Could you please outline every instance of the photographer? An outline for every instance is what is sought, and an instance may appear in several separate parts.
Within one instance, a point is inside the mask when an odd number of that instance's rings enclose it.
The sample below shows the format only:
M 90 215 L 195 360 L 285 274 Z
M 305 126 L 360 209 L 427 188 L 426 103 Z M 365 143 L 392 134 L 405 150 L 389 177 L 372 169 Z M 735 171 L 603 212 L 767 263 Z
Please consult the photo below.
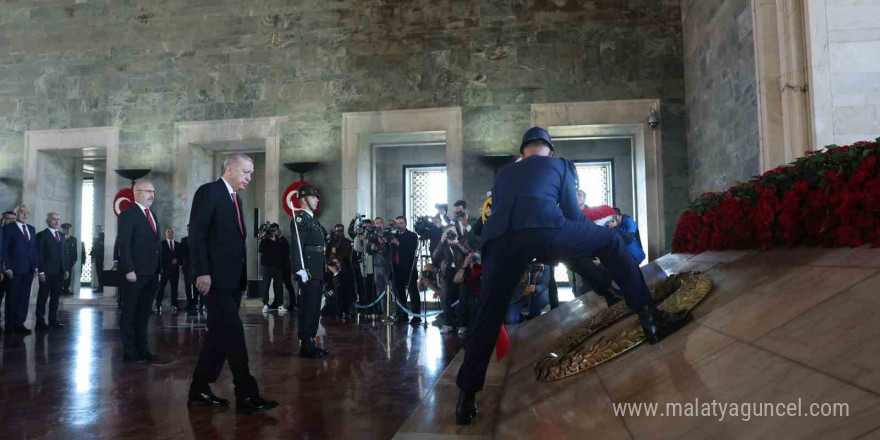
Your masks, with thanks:
M 468 255 L 463 266 L 456 272 L 453 281 L 458 287 L 458 305 L 456 309 L 459 328 L 458 329 L 459 335 L 465 336 L 468 328 L 476 311 L 476 308 L 480 286 L 482 270 L 481 259 L 480 255 L 476 251 L 471 251 Z
M 545 265 L 534 261 L 523 276 L 520 282 L 513 291 L 511 303 L 505 316 L 505 324 L 517 324 L 540 316 L 542 310 L 549 302 L 550 272 L 552 269 L 549 265 Z M 528 315 L 524 316 L 522 312 L 523 308 L 528 308 Z
M 427 263 L 419 274 L 419 278 L 417 283 L 417 287 L 420 292 L 430 289 L 434 292 L 435 299 L 443 293 L 438 283 L 438 270 L 432 263 Z
M 646 256 L 642 247 L 637 224 L 631 217 L 622 213 L 619 208 L 614 208 L 616 214 L 606 222 L 605 226 L 609 228 L 616 228 L 620 234 L 634 258 L 639 263 L 645 260 Z
M 470 219 L 467 209 L 467 203 L 463 200 L 459 200 L 454 203 L 453 210 L 453 218 L 452 223 L 455 227 L 456 232 L 462 241 L 466 243 L 470 249 L 479 249 L 479 237 L 474 229 L 477 221 L 474 219 Z
M 266 227 L 261 227 L 259 231 L 260 244 L 259 251 L 262 255 L 261 262 L 263 277 L 262 289 L 263 313 L 278 309 L 283 303 L 283 272 L 285 260 L 289 258 L 290 246 L 281 233 L 280 227 L 276 222 Z M 272 282 L 275 297 L 270 305 L 269 300 L 269 286 Z
M 418 245 L 418 236 L 407 229 L 406 217 L 398 216 L 395 221 L 396 225 L 396 233 L 390 238 L 392 265 L 393 263 L 394 284 L 396 295 L 402 304 L 406 304 L 408 294 L 412 311 L 416 314 L 421 314 L 421 305 L 419 292 L 416 283 L 417 277 L 415 265 L 416 253 Z M 404 324 L 409 318 L 403 309 L 397 309 L 397 321 Z M 417 325 L 422 322 L 420 317 L 415 316 L 408 322 L 412 325 Z
M 350 313 L 355 294 L 355 290 L 354 271 L 352 265 L 353 246 L 351 241 L 344 237 L 344 226 L 341 224 L 336 224 L 328 240 L 329 247 L 328 264 L 328 269 L 333 275 L 333 288 L 335 293 L 336 303 L 336 316 L 344 319 L 348 317 Z
M 368 252 L 369 248 L 369 242 L 365 235 L 366 231 L 372 229 L 372 220 L 363 218 L 359 215 L 352 220 L 349 229 L 349 235 L 353 237 L 353 264 L 359 301 L 365 305 L 370 303 L 375 300 L 376 296 L 374 282 L 374 270 L 373 255 Z M 375 306 L 365 310 L 367 314 L 371 315 L 376 312 Z
M 425 216 L 421 217 L 418 217 L 414 226 L 414 230 L 421 240 L 427 239 L 429 242 L 429 251 L 431 255 L 441 241 L 443 228 L 441 219 L 437 217 L 430 217 Z
M 386 290 L 391 272 L 391 268 L 389 260 L 389 250 L 384 237 L 384 222 L 381 217 L 377 217 L 373 223 L 373 227 L 365 231 L 365 237 L 367 241 L 367 252 L 372 258 L 373 264 L 374 284 L 377 292 L 381 292 Z M 382 304 L 380 302 L 376 307 L 377 313 L 382 314 Z
M 465 257 L 469 254 L 469 250 L 464 243 L 460 242 L 454 225 L 448 225 L 445 229 L 440 243 L 434 253 L 433 258 L 440 274 L 440 285 L 443 296 L 445 325 L 441 329 L 442 334 L 454 331 L 458 324 L 457 316 L 451 305 L 457 300 L 459 300 L 461 285 L 454 282 L 455 275 L 459 269 L 465 266 Z
M 448 213 L 448 205 L 445 203 L 441 204 L 435 204 L 435 209 L 436 207 L 437 212 L 434 217 L 440 221 L 440 226 L 441 228 L 452 223 L 452 221 L 449 217 L 447 213 Z

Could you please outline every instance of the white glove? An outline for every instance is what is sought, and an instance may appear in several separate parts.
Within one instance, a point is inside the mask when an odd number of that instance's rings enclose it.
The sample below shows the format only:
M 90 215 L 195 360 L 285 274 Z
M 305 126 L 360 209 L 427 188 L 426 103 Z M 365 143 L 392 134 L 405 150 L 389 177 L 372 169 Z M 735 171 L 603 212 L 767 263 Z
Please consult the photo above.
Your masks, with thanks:
M 301 269 L 295 273 L 299 276 L 303 283 L 307 283 L 310 278 L 306 270 L 302 269 Z

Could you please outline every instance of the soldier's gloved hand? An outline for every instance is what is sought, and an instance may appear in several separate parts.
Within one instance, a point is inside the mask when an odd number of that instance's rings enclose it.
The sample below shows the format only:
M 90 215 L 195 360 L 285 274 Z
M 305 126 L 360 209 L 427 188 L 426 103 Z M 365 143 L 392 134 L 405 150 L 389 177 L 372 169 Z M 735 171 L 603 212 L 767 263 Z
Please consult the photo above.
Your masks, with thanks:
M 295 273 L 299 276 L 303 283 L 307 283 L 310 278 L 306 270 L 302 269 L 301 269 Z

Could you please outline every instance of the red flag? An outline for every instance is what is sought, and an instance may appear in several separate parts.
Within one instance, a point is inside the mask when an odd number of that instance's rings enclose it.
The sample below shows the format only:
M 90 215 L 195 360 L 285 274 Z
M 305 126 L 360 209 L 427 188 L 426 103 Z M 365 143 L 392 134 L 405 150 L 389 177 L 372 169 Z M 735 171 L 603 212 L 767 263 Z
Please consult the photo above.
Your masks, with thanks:
M 496 358 L 499 362 L 508 354 L 511 344 L 511 342 L 505 325 L 502 323 L 500 330 L 499 335 L 496 341 Z

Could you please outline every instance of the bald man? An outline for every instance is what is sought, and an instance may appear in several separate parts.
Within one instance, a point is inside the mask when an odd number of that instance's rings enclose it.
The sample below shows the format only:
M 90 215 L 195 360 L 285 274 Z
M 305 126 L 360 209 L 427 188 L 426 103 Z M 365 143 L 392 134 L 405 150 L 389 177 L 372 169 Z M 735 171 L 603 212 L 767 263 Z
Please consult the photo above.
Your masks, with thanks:
M 146 179 L 136 182 L 134 189 L 135 203 L 121 213 L 118 219 L 118 236 L 116 245 L 119 252 L 119 272 L 125 276 L 121 281 L 122 293 L 122 314 L 120 323 L 123 345 L 123 363 L 144 363 L 156 361 L 157 357 L 149 351 L 147 337 L 147 325 L 153 301 L 157 292 L 160 269 L 160 247 L 162 239 L 162 231 L 158 220 L 150 208 L 155 198 L 155 189 L 152 183 Z

